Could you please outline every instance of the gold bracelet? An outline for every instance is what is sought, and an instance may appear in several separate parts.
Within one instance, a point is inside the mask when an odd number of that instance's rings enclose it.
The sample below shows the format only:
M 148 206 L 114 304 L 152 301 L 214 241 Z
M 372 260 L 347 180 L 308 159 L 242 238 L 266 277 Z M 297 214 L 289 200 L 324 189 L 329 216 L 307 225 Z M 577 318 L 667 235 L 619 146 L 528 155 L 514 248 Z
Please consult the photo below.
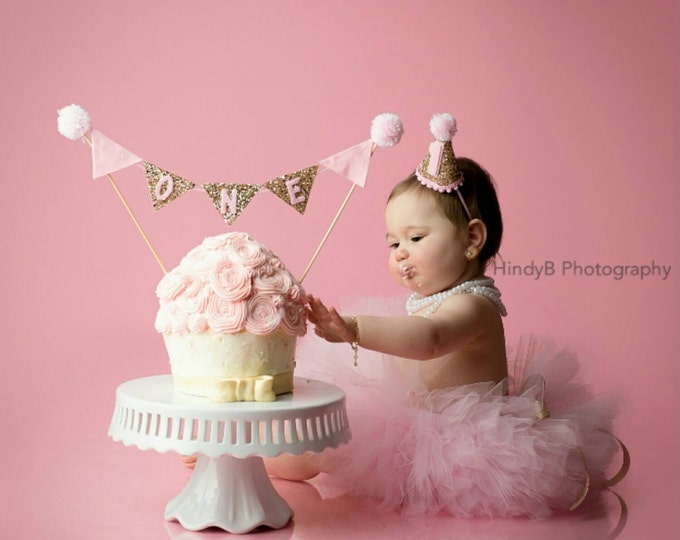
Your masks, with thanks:
M 353 351 L 353 355 L 354 365 L 356 368 L 358 365 L 358 353 L 360 336 L 359 335 L 359 326 L 356 317 L 350 316 L 350 321 L 354 331 L 354 340 L 350 344 Z

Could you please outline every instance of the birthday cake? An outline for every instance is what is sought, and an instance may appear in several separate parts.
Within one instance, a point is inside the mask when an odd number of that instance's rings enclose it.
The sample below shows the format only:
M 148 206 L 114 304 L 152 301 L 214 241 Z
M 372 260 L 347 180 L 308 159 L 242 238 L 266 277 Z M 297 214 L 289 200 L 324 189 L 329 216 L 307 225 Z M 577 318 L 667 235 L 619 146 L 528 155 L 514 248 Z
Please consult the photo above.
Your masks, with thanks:
M 206 397 L 219 402 L 248 401 L 274 401 L 277 395 L 292 392 L 297 337 L 306 334 L 306 296 L 300 284 L 271 250 L 245 233 L 235 232 L 207 238 L 184 257 L 178 266 L 163 277 L 156 290 L 160 305 L 155 324 L 156 330 L 162 334 L 168 352 L 175 389 L 180 392 Z

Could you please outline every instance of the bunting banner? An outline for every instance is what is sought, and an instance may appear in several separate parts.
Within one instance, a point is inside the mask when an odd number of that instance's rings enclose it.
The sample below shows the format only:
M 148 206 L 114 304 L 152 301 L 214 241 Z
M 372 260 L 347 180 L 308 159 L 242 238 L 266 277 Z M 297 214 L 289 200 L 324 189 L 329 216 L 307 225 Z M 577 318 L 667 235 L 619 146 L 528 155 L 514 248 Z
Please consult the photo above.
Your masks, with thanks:
M 143 161 L 143 159 L 129 151 L 97 130 L 91 130 L 93 174 L 93 179 L 99 178 Z
M 247 184 L 203 183 L 203 188 L 211 199 L 215 207 L 228 225 L 232 225 L 252 199 L 260 190 L 260 186 L 256 185 Z
M 138 163 L 143 163 L 146 174 L 147 183 L 154 210 L 158 210 L 194 189 L 201 189 L 205 191 L 225 222 L 232 225 L 256 195 L 265 188 L 301 214 L 305 213 L 311 192 L 319 170 L 330 170 L 364 188 L 374 144 L 370 139 L 322 160 L 317 164 L 279 177 L 261 184 L 239 183 L 204 183 L 199 185 L 161 167 L 143 159 L 128 150 L 99 131 L 91 130 L 91 138 L 93 169 L 93 178 L 98 178 Z
M 264 184 L 264 187 L 273 193 L 301 214 L 304 214 L 315 178 L 318 170 L 318 165 L 303 169 L 293 173 L 281 176 Z
M 299 281 L 303 281 L 326 241 L 357 185 L 365 187 L 370 158 L 377 147 L 388 148 L 398 144 L 404 131 L 401 120 L 397 114 L 384 113 L 375 117 L 371 124 L 370 139 L 322 160 L 316 165 L 280 176 L 263 184 L 229 183 L 206 183 L 201 185 L 226 223 L 232 225 L 257 194 L 265 188 L 301 214 L 305 213 L 313 185 L 320 167 L 324 170 L 330 170 L 350 180 L 353 184 Z M 81 139 L 92 147 L 93 179 L 107 175 L 112 186 L 165 275 L 167 270 L 113 178 L 112 173 L 143 161 L 148 187 L 154 210 L 158 210 L 192 190 L 196 188 L 196 184 L 137 156 L 92 127 L 91 119 L 87 111 L 78 105 L 72 104 L 57 110 L 57 131 L 69 140 Z
M 149 162 L 144 162 L 146 173 L 147 182 L 153 205 L 154 210 L 158 210 L 181 196 L 195 187 L 194 183 L 186 180 Z

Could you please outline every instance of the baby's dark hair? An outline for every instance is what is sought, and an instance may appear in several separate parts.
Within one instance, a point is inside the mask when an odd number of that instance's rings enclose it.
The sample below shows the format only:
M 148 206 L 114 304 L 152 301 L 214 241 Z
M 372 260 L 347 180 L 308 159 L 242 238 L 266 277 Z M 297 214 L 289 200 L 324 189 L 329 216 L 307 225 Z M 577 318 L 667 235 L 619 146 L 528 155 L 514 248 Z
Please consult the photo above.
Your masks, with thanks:
M 481 267 L 485 268 L 487 263 L 497 255 L 501 244 L 503 229 L 502 217 L 493 179 L 487 171 L 471 158 L 457 157 L 456 161 L 458 168 L 463 175 L 464 181 L 459 190 L 463 197 L 473 219 L 481 219 L 487 227 L 487 236 L 486 241 L 478 257 Z M 470 221 L 458 197 L 454 192 L 448 193 L 441 193 L 422 185 L 414 173 L 394 187 L 388 198 L 388 202 L 402 193 L 414 191 L 433 197 L 450 221 L 457 227 L 465 227 Z

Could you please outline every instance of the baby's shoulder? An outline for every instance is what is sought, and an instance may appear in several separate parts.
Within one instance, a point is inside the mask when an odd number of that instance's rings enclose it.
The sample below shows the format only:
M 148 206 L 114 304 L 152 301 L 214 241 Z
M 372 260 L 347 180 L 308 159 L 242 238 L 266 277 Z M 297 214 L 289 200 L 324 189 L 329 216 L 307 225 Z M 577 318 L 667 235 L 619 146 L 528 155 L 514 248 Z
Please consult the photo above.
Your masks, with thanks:
M 450 297 L 445 300 L 434 314 L 435 317 L 443 321 L 448 320 L 459 326 L 463 325 L 471 331 L 476 327 L 489 327 L 489 325 L 495 326 L 501 323 L 502 315 L 494 302 L 482 295 L 474 294 L 458 294 Z
M 499 314 L 499 310 L 495 303 L 484 295 L 472 293 L 462 293 L 453 295 L 443 301 L 440 309 L 455 311 L 460 313 L 477 314 Z

